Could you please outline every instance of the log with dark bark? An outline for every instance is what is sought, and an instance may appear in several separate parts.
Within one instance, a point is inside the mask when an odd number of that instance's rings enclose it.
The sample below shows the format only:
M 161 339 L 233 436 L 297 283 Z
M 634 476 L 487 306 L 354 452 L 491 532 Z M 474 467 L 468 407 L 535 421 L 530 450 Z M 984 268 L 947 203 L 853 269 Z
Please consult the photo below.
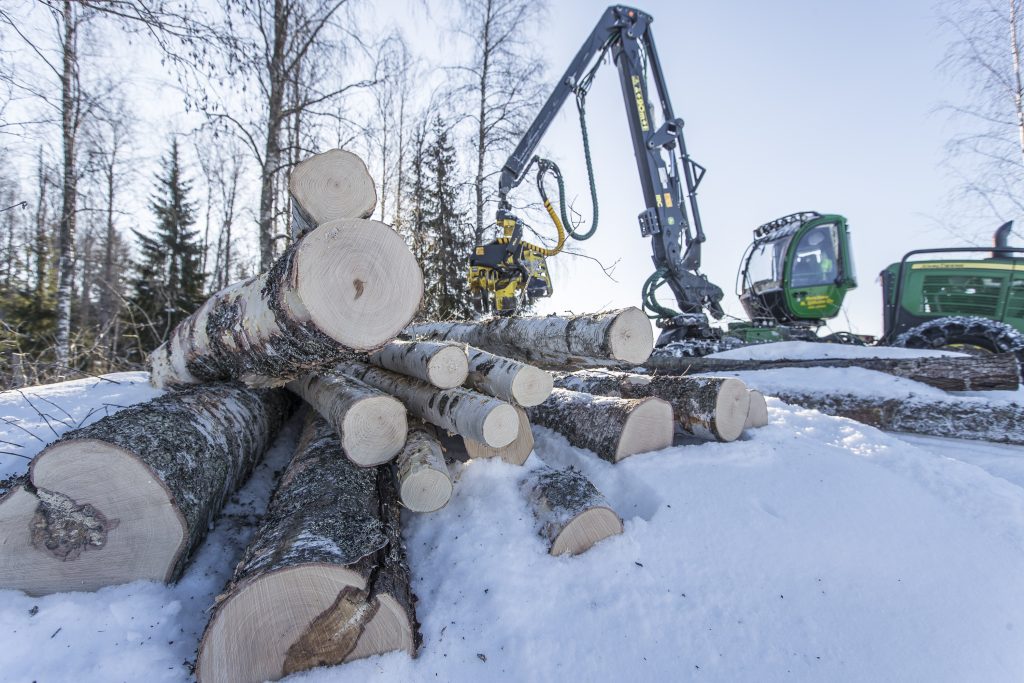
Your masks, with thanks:
M 633 454 L 663 449 L 671 445 L 674 431 L 672 406 L 666 401 L 655 397 L 632 399 L 600 396 L 556 388 L 548 399 L 540 405 L 526 409 L 531 422 L 559 432 L 574 446 L 590 450 L 610 462 L 616 462 Z
M 449 431 L 494 447 L 506 446 L 515 439 L 518 429 L 518 418 L 513 407 L 505 402 L 461 388 L 439 389 L 419 380 L 358 362 L 348 362 L 337 365 L 336 372 L 356 378 L 401 400 L 412 415 Z
M 515 440 L 503 447 L 494 448 L 467 438 L 463 439 L 464 447 L 469 458 L 487 458 L 498 457 L 507 462 L 514 465 L 522 465 L 528 458 L 534 447 L 534 438 L 526 411 L 520 407 L 515 407 L 519 421 L 519 430 Z
M 814 394 L 784 391 L 773 392 L 775 396 L 787 403 L 817 410 L 825 414 L 849 418 L 887 431 L 904 432 L 935 436 L 997 442 L 1024 446 L 1024 407 L 1014 403 L 991 403 L 983 401 L 938 400 L 915 396 L 904 398 L 869 398 L 847 394 Z
M 91 425 L 71 431 L 42 451 L 31 464 L 29 484 L 17 487 L 0 501 L 0 588 L 15 588 L 37 595 L 70 590 L 95 590 L 104 586 L 144 579 L 169 582 L 177 579 L 228 497 L 246 480 L 292 409 L 294 399 L 286 390 L 248 389 L 234 383 L 191 388 L 122 410 Z
M 394 470 L 400 499 L 403 506 L 414 512 L 433 512 L 445 506 L 451 497 L 453 487 L 439 438 L 433 426 L 415 420 L 410 426 L 405 446 L 395 461 Z
M 433 322 L 410 325 L 405 332 L 413 338 L 460 341 L 493 353 L 546 367 L 636 364 L 646 361 L 653 348 L 653 330 L 645 314 L 636 307 L 607 312 L 579 316 L 503 317 L 474 322 Z
M 257 683 L 323 665 L 331 665 L 400 649 L 414 655 L 419 641 L 406 560 L 398 526 L 398 507 L 390 473 L 380 469 L 359 468 L 339 455 L 340 441 L 324 420 L 311 412 L 293 459 L 281 479 L 264 519 L 218 603 L 200 644 L 196 675 L 200 683 Z
M 559 469 L 542 466 L 530 471 L 522 483 L 521 488 L 531 505 L 537 524 L 538 533 L 549 541 L 549 551 L 551 555 L 577 555 L 588 550 L 599 541 L 623 532 L 623 521 L 590 480 L 575 468 Z
M 372 351 L 393 338 L 415 314 L 422 296 L 422 276 L 415 259 L 402 238 L 385 224 L 366 220 L 337 220 L 326 223 L 291 246 L 268 272 L 220 291 L 173 330 L 168 341 L 151 354 L 152 382 L 157 387 L 237 378 L 253 386 L 279 386 L 287 381 L 353 356 L 353 351 Z
M 326 221 L 342 218 L 346 219 L 369 218 L 376 207 L 376 193 L 373 180 L 363 160 L 353 153 L 338 149 L 333 149 L 309 158 L 296 165 L 289 175 L 289 190 L 292 200 L 292 238 L 298 239 Z
M 679 426 L 687 435 L 702 440 L 733 441 L 741 435 L 749 408 L 749 393 L 744 383 L 734 378 L 663 376 L 642 375 L 605 370 L 585 370 L 556 375 L 556 387 L 606 396 L 620 396 L 626 398 L 640 398 L 654 396 L 668 401 L 672 406 L 675 418 Z
M 468 347 L 469 369 L 467 385 L 478 391 L 521 406 L 532 406 L 540 404 L 549 396 L 553 386 L 551 374 L 539 368 L 511 359 L 496 355 L 474 347 Z
M 763 394 L 760 391 L 754 390 L 749 391 L 749 406 L 747 416 L 744 425 L 744 429 L 753 428 L 757 428 L 765 426 L 769 423 L 769 419 L 766 400 Z
M 378 465 L 392 460 L 403 447 L 408 426 L 406 409 L 399 400 L 356 379 L 344 376 L 309 375 L 288 384 L 288 388 L 309 403 L 331 426 L 339 436 L 344 454 L 356 464 L 365 467 Z
M 367 357 L 373 365 L 401 374 L 419 379 L 439 388 L 444 389 L 461 386 L 466 380 L 469 370 L 467 355 L 464 345 L 450 343 L 423 341 L 391 341 Z
M 1012 352 L 986 355 L 958 357 L 950 356 L 892 359 L 876 358 L 802 360 L 740 360 L 713 358 L 681 358 L 655 354 L 644 364 L 647 369 L 662 374 L 686 374 L 760 370 L 783 368 L 854 367 L 883 372 L 916 381 L 949 391 L 1016 390 L 1019 385 L 1020 370 L 1016 356 Z

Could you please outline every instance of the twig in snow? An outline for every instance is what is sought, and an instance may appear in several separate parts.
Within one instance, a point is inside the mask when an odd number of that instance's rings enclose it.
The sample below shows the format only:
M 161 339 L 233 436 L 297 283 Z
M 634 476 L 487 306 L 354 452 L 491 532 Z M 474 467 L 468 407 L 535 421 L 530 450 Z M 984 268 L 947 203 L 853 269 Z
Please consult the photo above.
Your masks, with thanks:
M 32 460 L 32 457 L 21 454 L 0 450 L 0 454 L 5 455 L 9 455 L 26 459 L 27 460 Z
M 46 444 L 46 441 L 23 426 L 18 424 L 10 419 L 5 417 L 0 417 L 0 419 L 9 425 L 20 429 L 30 436 L 38 440 L 42 443 Z

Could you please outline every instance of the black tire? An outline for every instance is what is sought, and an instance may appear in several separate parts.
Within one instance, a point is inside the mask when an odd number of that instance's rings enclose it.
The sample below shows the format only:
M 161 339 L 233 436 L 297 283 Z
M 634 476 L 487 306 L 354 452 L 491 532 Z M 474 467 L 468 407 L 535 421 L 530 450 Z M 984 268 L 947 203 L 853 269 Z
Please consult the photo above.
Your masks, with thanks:
M 991 353 L 1014 352 L 1024 368 L 1024 334 L 1008 324 L 981 317 L 957 317 L 940 318 L 923 323 L 898 336 L 893 343 L 894 346 L 909 348 L 954 350 L 966 353 Z

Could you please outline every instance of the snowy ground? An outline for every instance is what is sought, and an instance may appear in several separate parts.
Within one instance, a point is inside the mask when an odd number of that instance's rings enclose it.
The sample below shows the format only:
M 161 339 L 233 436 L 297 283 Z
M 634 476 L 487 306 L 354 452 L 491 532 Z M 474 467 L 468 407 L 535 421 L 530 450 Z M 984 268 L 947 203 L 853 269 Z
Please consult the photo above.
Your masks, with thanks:
M 677 447 L 634 457 L 614 466 L 569 445 L 561 436 L 540 427 L 529 468 L 541 457 L 557 467 L 575 463 L 606 493 L 625 519 L 625 533 L 576 558 L 551 558 L 537 536 L 517 484 L 524 470 L 498 462 L 474 462 L 462 469 L 452 502 L 439 513 L 409 517 L 406 532 L 425 641 L 417 661 L 395 654 L 293 676 L 288 681 L 556 681 L 574 680 L 773 681 L 1019 681 L 1024 679 L 1024 455 L 1024 449 L 976 442 L 895 435 L 769 400 L 771 424 L 737 443 Z M 228 576 L 272 487 L 274 471 L 286 465 L 298 428 L 291 423 L 255 476 L 222 518 L 181 583 L 172 587 L 143 582 L 96 592 L 35 598 L 0 590 L 0 681 L 187 681 L 208 607 Z M 49 419 L 41 418 L 20 396 L 0 393 L 0 413 L 28 430 L 0 423 L 4 449 L 31 456 L 49 437 L 56 402 L 69 426 L 101 403 L 123 405 L 152 396 L 143 375 L 120 375 L 120 385 L 100 386 L 94 380 L 25 392 Z M 22 471 L 28 460 L 4 455 L 4 472 Z

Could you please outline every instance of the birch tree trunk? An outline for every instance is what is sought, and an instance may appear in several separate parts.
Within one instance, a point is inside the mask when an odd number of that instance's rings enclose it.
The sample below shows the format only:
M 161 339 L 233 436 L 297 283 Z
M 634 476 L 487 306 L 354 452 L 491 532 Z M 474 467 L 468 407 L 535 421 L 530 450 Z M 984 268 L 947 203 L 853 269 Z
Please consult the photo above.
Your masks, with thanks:
M 69 432 L 38 454 L 30 468 L 31 484 L 0 501 L 0 586 L 38 594 L 75 590 L 95 590 L 104 586 L 138 580 L 173 581 L 179 578 L 191 556 L 229 496 L 246 480 L 291 410 L 293 398 L 282 390 L 251 390 L 234 384 L 206 385 L 171 394 L 120 411 L 89 426 Z
M 369 354 L 368 359 L 374 365 L 388 370 L 419 379 L 441 389 L 451 388 L 461 386 L 466 380 L 469 368 L 466 350 L 463 346 L 450 343 L 402 341 L 391 341 L 380 349 Z
M 403 448 L 408 425 L 405 406 L 397 399 L 351 377 L 308 375 L 300 379 L 290 382 L 287 387 L 306 401 L 327 421 L 339 437 L 344 455 L 360 467 L 370 467 L 391 461 Z
M 433 427 L 423 423 L 413 423 L 409 428 L 405 446 L 396 460 L 394 470 L 400 499 L 403 506 L 414 512 L 433 512 L 445 506 L 452 495 L 453 486 L 439 439 Z
M 410 325 L 405 333 L 414 338 L 459 341 L 498 354 L 542 366 L 600 365 L 641 364 L 650 356 L 654 344 L 653 333 L 649 320 L 638 308 L 627 308 L 609 312 L 576 316 L 517 317 L 495 318 L 477 322 L 435 322 Z
M 260 683 L 319 666 L 333 665 L 397 649 L 414 656 L 419 638 L 404 551 L 401 541 L 393 487 L 378 469 L 360 468 L 339 456 L 340 442 L 327 423 L 311 413 L 291 464 L 284 473 L 265 516 L 217 606 L 200 643 L 196 674 L 199 682 Z
M 521 406 L 532 406 L 540 404 L 549 396 L 553 386 L 553 381 L 550 373 L 535 367 L 472 347 L 468 347 L 469 366 L 468 385 L 478 391 Z
M 610 504 L 587 477 L 574 468 L 558 469 L 543 466 L 531 471 L 521 484 L 521 489 L 531 505 L 536 521 L 538 533 L 549 541 L 549 554 L 554 555 L 578 555 L 588 550 L 600 540 L 623 533 L 623 522 Z
M 370 385 L 395 396 L 405 404 L 410 414 L 449 431 L 494 447 L 506 446 L 515 439 L 518 428 L 518 418 L 513 407 L 506 403 L 462 388 L 438 389 L 418 380 L 357 362 L 345 362 L 337 366 L 336 371 L 356 378 Z
M 556 388 L 544 403 L 526 410 L 530 421 L 561 433 L 574 446 L 590 450 L 604 459 L 614 463 L 633 454 L 666 448 L 672 444 L 674 430 L 672 408 L 669 403 L 656 397 L 633 399 L 598 396 L 585 393 Z
M 323 223 L 337 219 L 370 218 L 376 205 L 377 197 L 373 180 L 363 160 L 354 153 L 339 149 L 333 149 L 308 158 L 295 166 L 289 177 L 289 189 L 292 200 L 292 237 L 297 240 Z
M 415 314 L 422 296 L 422 275 L 402 237 L 380 222 L 361 220 L 339 220 L 325 224 L 289 248 L 270 271 L 218 292 L 173 331 L 170 340 L 151 354 L 152 382 L 157 387 L 237 378 L 251 385 L 279 385 L 310 371 L 330 366 L 358 350 L 371 350 L 392 339 Z

